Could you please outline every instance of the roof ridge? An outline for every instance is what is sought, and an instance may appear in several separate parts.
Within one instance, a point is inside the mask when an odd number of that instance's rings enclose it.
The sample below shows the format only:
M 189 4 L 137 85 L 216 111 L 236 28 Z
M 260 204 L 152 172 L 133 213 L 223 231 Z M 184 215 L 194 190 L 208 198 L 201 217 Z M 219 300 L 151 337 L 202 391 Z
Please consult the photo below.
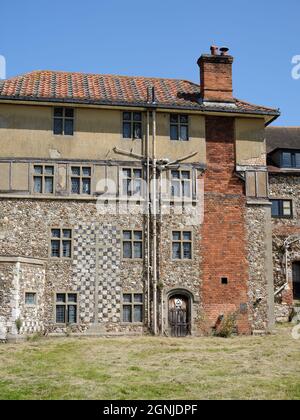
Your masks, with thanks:
M 174 78 L 169 78 L 153 76 L 149 76 L 125 75 L 105 73 L 93 73 L 73 71 L 53 70 L 47 70 L 34 70 L 14 76 L 5 80 L 12 80 L 26 76 L 36 74 L 46 73 L 55 74 L 77 75 L 90 76 L 95 76 L 112 77 L 128 79 L 137 79 L 156 80 L 177 81 L 181 82 L 185 82 L 195 86 L 200 87 L 200 85 L 195 82 L 186 79 Z

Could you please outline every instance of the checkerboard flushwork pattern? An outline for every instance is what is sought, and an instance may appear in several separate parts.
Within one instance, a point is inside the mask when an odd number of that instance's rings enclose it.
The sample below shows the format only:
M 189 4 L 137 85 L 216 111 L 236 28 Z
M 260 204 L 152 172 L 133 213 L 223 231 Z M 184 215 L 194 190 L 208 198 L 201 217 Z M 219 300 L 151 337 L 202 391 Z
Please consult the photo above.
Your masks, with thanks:
M 76 227 L 74 234 L 74 262 L 73 273 L 77 283 L 77 289 L 79 293 L 79 314 L 81 322 L 88 324 L 95 323 L 119 322 L 121 309 L 121 285 L 120 274 L 121 252 L 121 236 L 117 227 L 108 225 L 86 224 Z

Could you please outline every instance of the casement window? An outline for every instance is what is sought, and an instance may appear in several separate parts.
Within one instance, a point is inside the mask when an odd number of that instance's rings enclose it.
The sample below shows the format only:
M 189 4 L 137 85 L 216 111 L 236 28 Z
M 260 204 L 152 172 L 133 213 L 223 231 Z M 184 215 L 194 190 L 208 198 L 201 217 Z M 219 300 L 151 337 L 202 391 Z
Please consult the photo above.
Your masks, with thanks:
M 274 199 L 276 200 L 271 200 L 272 206 L 272 217 L 275 218 L 285 218 L 289 219 L 293 218 L 293 205 L 292 200 Z
M 142 259 L 143 257 L 143 233 L 142 231 L 130 230 L 125 230 L 127 231 L 123 231 L 123 258 L 126 259 Z
M 282 152 L 281 155 L 281 161 L 280 166 L 283 168 L 300 168 L 300 152 L 290 152 L 286 151 L 288 152 Z
M 64 259 L 72 259 L 72 229 L 63 229 L 57 228 L 51 230 L 51 244 L 50 246 L 51 250 L 50 254 L 51 258 Z
M 35 306 L 37 302 L 37 297 L 36 293 L 26 292 L 25 295 L 25 305 L 31 306 Z
M 171 140 L 188 141 L 189 139 L 189 115 L 171 114 L 170 117 L 170 136 Z
M 56 304 L 55 319 L 57 324 L 77 324 L 78 306 L 78 295 L 75 293 L 56 293 Z
M 54 192 L 54 166 L 44 165 L 34 165 L 33 170 L 33 192 L 37 194 L 53 194 Z
M 123 138 L 126 139 L 142 139 L 142 113 L 140 112 L 124 112 L 123 115 Z
M 175 260 L 191 260 L 192 258 L 192 232 L 190 231 L 176 231 L 172 232 L 172 259 Z
M 191 173 L 190 171 L 180 170 L 172 170 L 171 173 L 171 197 L 174 198 L 190 198 L 192 194 L 192 184 Z
M 73 136 L 74 134 L 74 109 L 72 108 L 67 108 L 57 107 L 55 108 L 54 109 L 54 116 L 53 131 L 54 135 L 64 135 Z
M 142 193 L 143 174 L 142 169 L 124 168 L 121 175 L 122 179 L 122 192 L 123 196 L 132 197 L 132 196 L 136 196 L 141 197 Z
M 91 180 L 92 172 L 91 167 L 83 166 L 72 166 L 71 169 L 71 194 L 82 195 L 91 195 Z
M 123 322 L 126 323 L 142 323 L 143 321 L 143 294 L 129 293 L 127 294 L 123 294 Z

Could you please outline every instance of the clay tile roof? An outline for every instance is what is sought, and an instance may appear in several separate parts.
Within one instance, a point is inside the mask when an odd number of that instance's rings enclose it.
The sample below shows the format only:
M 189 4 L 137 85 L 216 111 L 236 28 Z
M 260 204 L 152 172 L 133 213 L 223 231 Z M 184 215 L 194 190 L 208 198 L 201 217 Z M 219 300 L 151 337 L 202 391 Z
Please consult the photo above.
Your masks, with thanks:
M 24 100 L 54 102 L 85 103 L 99 105 L 106 105 L 146 106 L 147 102 L 147 92 L 149 87 L 155 87 L 157 107 L 199 110 L 206 111 L 249 113 L 279 116 L 279 110 L 258 106 L 236 99 L 232 107 L 221 104 L 205 104 L 201 103 L 200 86 L 192 82 L 181 80 L 122 76 L 46 71 L 35 71 L 0 82 L 0 99 Z

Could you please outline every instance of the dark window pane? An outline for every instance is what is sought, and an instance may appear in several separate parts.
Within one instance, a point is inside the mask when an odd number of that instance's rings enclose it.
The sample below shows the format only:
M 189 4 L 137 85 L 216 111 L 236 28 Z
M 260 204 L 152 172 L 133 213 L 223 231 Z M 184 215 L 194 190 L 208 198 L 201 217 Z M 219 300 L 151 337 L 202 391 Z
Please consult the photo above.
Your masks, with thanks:
M 173 257 L 171 258 L 176 259 L 181 259 L 181 244 L 179 243 L 174 242 L 172 247 L 173 249 L 173 255 L 172 253 Z
M 70 108 L 66 108 L 65 111 L 65 117 L 70 118 L 74 118 L 74 109 Z
M 124 294 L 123 297 L 123 302 L 126 303 L 131 303 L 132 301 L 132 295 L 130 294 Z
M 172 114 L 171 113 L 170 118 L 171 123 L 173 123 L 177 124 L 179 121 L 179 116 L 176 114 Z
M 132 307 L 130 306 L 124 305 L 123 308 L 123 322 L 130 323 L 132 322 Z
M 191 243 L 185 243 L 187 242 L 183 243 L 183 255 L 184 259 L 191 259 L 192 257 L 192 247 Z
M 272 216 L 275 217 L 279 217 L 280 215 L 280 204 L 279 200 L 272 200 Z
M 80 194 L 80 179 L 78 178 L 72 178 L 71 181 L 71 190 L 72 194 Z
M 65 314 L 65 306 L 56 306 L 56 323 L 63 324 L 61 323 L 66 323 Z
M 71 169 L 72 175 L 76 176 L 80 176 L 81 174 L 81 168 L 79 167 L 72 167 Z
M 188 171 L 182 171 L 182 178 L 185 179 L 190 179 L 190 172 Z
M 45 169 L 44 173 L 48 175 L 54 175 L 54 167 L 52 166 L 46 166 Z
M 133 174 L 135 179 L 136 178 L 140 178 L 141 180 L 142 176 L 142 170 L 138 169 L 134 169 Z
M 69 305 L 68 308 L 68 323 L 71 324 L 76 324 L 77 322 L 77 306 L 75 305 Z
M 126 179 L 124 180 L 123 181 L 123 195 L 130 196 L 131 194 L 131 181 L 130 179 Z
M 181 240 L 181 232 L 173 232 L 173 239 L 174 241 L 178 241 Z
M 132 235 L 131 231 L 124 231 L 123 234 L 123 239 L 127 240 L 131 240 L 132 239 Z
M 180 129 L 180 136 L 181 140 L 186 141 L 188 141 L 189 138 L 188 133 L 188 127 L 186 126 L 181 126 Z
M 137 323 L 142 323 L 143 321 L 143 306 L 141 305 L 136 305 L 138 306 L 134 306 L 134 322 Z
M 69 240 L 72 236 L 72 231 L 68 229 L 64 229 L 63 232 L 63 237 L 65 238 L 69 238 Z
M 42 177 L 34 177 L 34 192 L 37 193 L 42 193 Z
M 134 238 L 135 240 L 139 240 L 142 241 L 143 237 L 143 232 L 141 231 L 135 231 L 134 234 Z
M 51 256 L 54 258 L 59 258 L 60 256 L 60 241 L 52 240 L 51 243 Z
M 284 167 L 288 167 L 286 168 L 292 167 L 292 155 L 293 154 L 289 153 L 284 152 L 283 154 L 282 152 L 282 166 Z
M 66 119 L 65 122 L 65 127 L 64 134 L 67 135 L 73 136 L 74 132 L 74 120 L 68 119 Z
M 300 153 L 296 153 L 295 156 L 295 166 L 298 168 L 300 168 Z
M 142 137 L 142 125 L 139 123 L 134 123 L 134 139 L 141 139 Z
M 134 297 L 134 302 L 137 303 L 143 303 L 143 295 L 141 294 L 135 294 Z
M 171 135 L 171 140 L 177 140 L 179 139 L 178 126 L 174 125 L 171 125 L 171 132 L 170 137 Z
M 57 117 L 63 117 L 63 108 L 55 108 L 54 111 L 54 116 Z
M 289 201 L 283 201 L 282 206 L 283 212 L 283 216 L 288 217 L 290 217 L 292 214 L 292 203 Z
M 77 294 L 76 294 L 70 293 L 72 294 L 68 294 L 68 302 L 77 303 Z
M 133 115 L 133 117 L 134 121 L 141 122 L 142 120 L 142 114 L 139 112 L 135 112 Z
M 131 112 L 124 112 L 123 115 L 123 120 L 126 121 L 131 121 L 131 116 L 132 116 Z
M 46 177 L 45 180 L 45 193 L 52 194 L 53 194 L 54 190 L 53 185 L 53 177 Z
M 25 304 L 28 305 L 35 305 L 36 303 L 36 294 L 34 293 L 26 293 L 25 298 Z
M 66 295 L 64 294 L 57 294 L 57 302 L 60 303 L 65 303 L 66 301 Z
M 143 250 L 142 242 L 135 242 L 134 245 L 134 258 L 137 259 L 142 259 L 143 255 L 142 249 Z
M 60 238 L 61 234 L 61 233 L 60 229 L 52 229 L 52 237 L 55 238 Z
M 88 177 L 92 176 L 91 175 L 91 168 L 89 167 L 84 167 L 83 166 L 82 171 L 83 176 Z
M 131 123 L 124 123 L 123 126 L 123 138 L 130 138 L 130 139 L 132 138 L 131 129 Z
M 180 123 L 183 124 L 188 124 L 188 116 L 186 115 L 181 115 L 180 118 Z
M 63 241 L 63 257 L 66 258 L 71 258 L 71 241 Z
M 172 197 L 180 197 L 180 182 L 178 181 L 172 181 Z
M 187 182 L 183 182 L 182 188 L 183 186 L 183 196 L 186 197 L 190 197 L 191 195 L 191 184 L 188 180 Z
M 132 192 L 134 195 L 141 196 L 142 190 L 142 180 L 135 180 L 133 183 L 133 188 Z
M 191 232 L 184 232 L 183 235 L 183 240 L 186 241 L 191 241 L 192 237 L 192 236 Z
M 173 171 L 171 172 L 172 174 L 172 178 L 175 179 L 180 179 L 180 172 L 178 171 Z
M 132 257 L 132 246 L 131 242 L 124 242 L 123 245 L 123 257 L 129 259 L 133 258 Z
M 63 133 L 63 119 L 61 119 L 55 118 L 54 121 L 54 134 L 57 135 L 62 135 Z
M 34 173 L 37 175 L 42 175 L 43 173 L 43 167 L 41 166 L 34 166 Z
M 82 186 L 83 190 L 82 193 L 85 194 L 91 194 L 91 180 L 89 179 L 84 178 L 82 181 Z

